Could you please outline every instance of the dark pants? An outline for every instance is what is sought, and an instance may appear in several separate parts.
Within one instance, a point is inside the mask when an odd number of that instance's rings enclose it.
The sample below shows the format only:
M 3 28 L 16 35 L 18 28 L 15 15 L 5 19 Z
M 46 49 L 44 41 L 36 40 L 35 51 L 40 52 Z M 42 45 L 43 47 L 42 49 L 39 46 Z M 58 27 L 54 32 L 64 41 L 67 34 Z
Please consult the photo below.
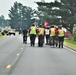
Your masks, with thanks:
M 27 35 L 23 35 L 23 43 L 27 43 Z
M 38 46 L 41 47 L 43 46 L 44 40 L 44 35 L 39 35 L 38 38 Z
M 59 39 L 59 48 L 62 47 L 63 48 L 64 36 L 60 37 L 58 37 Z
M 50 36 L 50 46 L 53 45 L 54 47 L 55 43 L 55 36 Z
M 31 46 L 34 46 L 35 44 L 36 35 L 34 34 L 30 34 L 30 42 Z
M 57 48 L 58 45 L 58 35 L 56 35 L 55 38 L 55 44 Z
M 49 44 L 49 39 L 50 35 L 46 35 L 46 45 Z

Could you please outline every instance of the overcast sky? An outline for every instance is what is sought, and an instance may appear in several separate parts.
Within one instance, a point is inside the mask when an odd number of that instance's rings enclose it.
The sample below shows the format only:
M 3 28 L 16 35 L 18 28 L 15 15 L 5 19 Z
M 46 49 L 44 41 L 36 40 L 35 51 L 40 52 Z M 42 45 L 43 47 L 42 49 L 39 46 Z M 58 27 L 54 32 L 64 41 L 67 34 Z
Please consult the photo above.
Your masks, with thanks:
M 8 15 L 10 7 L 13 6 L 14 2 L 16 2 L 16 1 L 21 3 L 25 6 L 29 6 L 33 8 L 34 9 L 36 9 L 37 5 L 38 4 L 34 3 L 42 0 L 1 0 L 0 3 L 0 16 L 3 15 L 4 15 L 5 19 L 8 19 L 9 18 Z M 55 0 L 45 0 L 45 2 L 50 2 Z

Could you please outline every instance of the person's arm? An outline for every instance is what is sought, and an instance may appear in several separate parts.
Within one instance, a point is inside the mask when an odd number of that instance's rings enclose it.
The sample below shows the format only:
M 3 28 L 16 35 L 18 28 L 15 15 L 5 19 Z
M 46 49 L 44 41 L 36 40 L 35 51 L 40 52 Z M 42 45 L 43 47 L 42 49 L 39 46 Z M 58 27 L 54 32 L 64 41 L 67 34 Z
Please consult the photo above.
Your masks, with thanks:
M 64 38 L 65 36 L 65 30 L 64 32 Z
M 45 28 L 44 30 L 44 36 L 45 34 Z
M 59 34 L 59 30 L 58 29 L 57 34 Z
M 23 29 L 21 33 L 23 36 Z
M 50 28 L 49 30 L 49 36 L 50 34 Z
M 28 30 L 26 29 L 27 34 L 28 32 Z
M 59 32 L 57 28 L 55 33 L 57 36 Z
M 38 33 L 38 29 L 36 27 L 36 33 Z
M 31 30 L 31 29 L 30 27 L 28 30 L 29 34 Z
M 36 28 L 36 32 L 38 36 L 39 30 L 39 28 Z

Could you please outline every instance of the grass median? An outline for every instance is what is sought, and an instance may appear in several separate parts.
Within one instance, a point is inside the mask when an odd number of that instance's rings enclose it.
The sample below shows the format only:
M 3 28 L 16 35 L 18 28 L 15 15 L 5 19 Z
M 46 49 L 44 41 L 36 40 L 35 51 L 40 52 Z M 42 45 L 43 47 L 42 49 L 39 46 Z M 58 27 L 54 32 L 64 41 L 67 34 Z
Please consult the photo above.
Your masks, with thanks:
M 68 39 L 65 39 L 64 44 L 66 46 L 74 50 L 76 50 L 76 42 L 73 41 Z
M 2 35 L 0 32 L 0 37 L 1 39 Z
M 6 34 L 2 35 L 0 32 L 0 38 L 4 37 L 5 35 L 6 37 Z

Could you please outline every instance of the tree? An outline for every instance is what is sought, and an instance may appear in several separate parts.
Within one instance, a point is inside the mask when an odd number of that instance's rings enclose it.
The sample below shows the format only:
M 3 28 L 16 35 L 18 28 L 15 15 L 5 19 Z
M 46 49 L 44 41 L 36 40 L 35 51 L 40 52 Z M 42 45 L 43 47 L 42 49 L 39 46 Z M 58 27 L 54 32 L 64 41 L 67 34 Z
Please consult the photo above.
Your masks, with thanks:
M 75 20 L 76 16 L 76 0 L 71 0 L 73 1 L 69 0 L 61 0 L 62 4 L 64 4 L 64 8 L 68 10 L 65 10 L 69 12 L 65 15 L 66 21 L 68 23 L 65 23 L 65 26 L 68 28 L 69 28 L 69 26 L 67 27 L 66 25 L 68 24 L 69 25 L 70 24 L 70 30 L 69 30 L 72 34 L 73 29 L 73 25 L 76 24 L 76 18 Z M 67 15 L 68 15 L 68 16 L 67 17 Z
M 14 7 L 11 7 L 10 11 L 9 9 L 9 14 L 8 14 L 10 19 L 9 22 L 10 20 L 10 25 L 12 28 L 16 28 L 14 27 L 19 26 L 19 17 L 20 19 L 19 15 L 18 4 L 16 1 L 13 6 Z
M 9 25 L 8 20 L 5 19 L 3 15 L 1 15 L 0 18 L 0 25 L 1 27 L 5 27 Z
M 76 0 L 60 0 L 60 2 L 59 2 L 56 0 L 55 1 L 55 2 L 46 3 L 38 2 L 36 3 L 39 5 L 38 10 L 44 12 L 48 14 L 47 19 L 48 19 L 50 23 L 55 24 L 62 24 L 63 26 L 64 27 L 68 29 L 66 30 L 69 30 L 72 34 L 73 26 L 76 22 L 76 18 L 75 20 L 76 16 Z M 58 16 L 61 16 L 61 18 L 58 22 L 59 17 L 58 19 Z M 61 19 L 61 23 L 60 21 Z M 46 8 L 46 9 L 45 10 L 45 8 Z M 45 17 L 45 19 L 46 19 L 46 18 Z
M 14 28 L 18 27 L 18 29 L 21 28 L 23 28 L 25 25 L 28 29 L 32 23 L 33 22 L 31 18 L 33 17 L 34 11 L 33 13 L 34 10 L 30 7 L 24 6 L 20 3 L 16 2 L 14 4 L 9 11 L 9 15 L 10 21 L 9 19 L 10 23 L 10 25 L 13 29 Z

